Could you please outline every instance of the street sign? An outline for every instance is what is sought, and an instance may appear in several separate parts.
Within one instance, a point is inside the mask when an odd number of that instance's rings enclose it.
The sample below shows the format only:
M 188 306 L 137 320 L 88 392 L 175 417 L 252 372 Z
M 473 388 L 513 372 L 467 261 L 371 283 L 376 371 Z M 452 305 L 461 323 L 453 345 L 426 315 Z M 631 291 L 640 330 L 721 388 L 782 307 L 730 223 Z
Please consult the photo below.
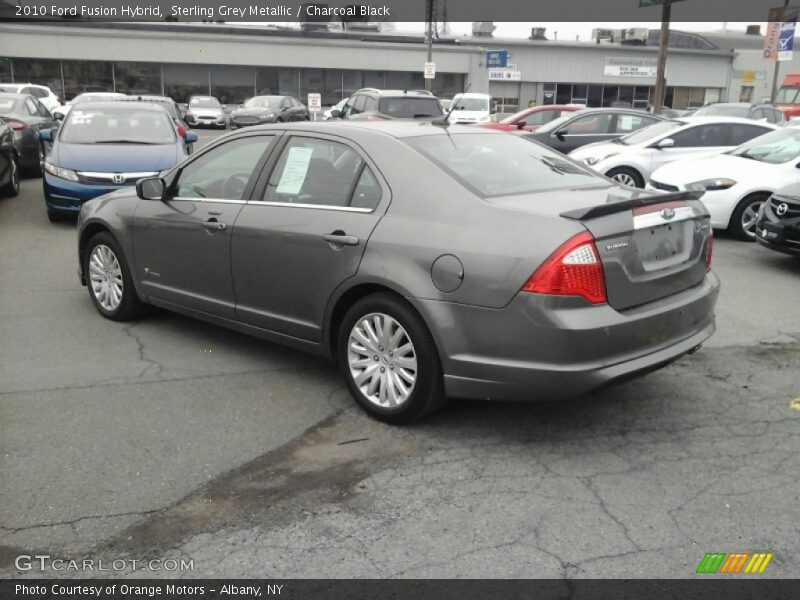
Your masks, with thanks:
M 308 109 L 313 112 L 317 112 L 321 110 L 321 94 L 317 93 L 308 93 Z
M 435 62 L 426 62 L 424 66 L 424 79 L 435 79 L 436 72 L 435 67 Z
M 508 65 L 508 50 L 493 50 L 491 51 L 487 51 L 486 56 L 486 67 L 490 69 L 497 68 L 506 68 Z
M 521 72 L 517 70 L 498 68 L 500 69 L 488 69 L 488 79 L 491 81 L 521 81 Z

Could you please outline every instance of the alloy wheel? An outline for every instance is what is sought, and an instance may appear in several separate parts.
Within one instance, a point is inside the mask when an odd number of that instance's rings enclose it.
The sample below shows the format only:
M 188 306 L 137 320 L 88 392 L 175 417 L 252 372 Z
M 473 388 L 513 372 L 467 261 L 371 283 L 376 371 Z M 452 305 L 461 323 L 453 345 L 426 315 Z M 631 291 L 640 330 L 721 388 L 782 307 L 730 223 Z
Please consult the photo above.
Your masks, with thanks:
M 395 408 L 407 401 L 414 388 L 418 372 L 416 352 L 412 341 L 406 331 L 399 322 L 389 315 L 381 313 L 370 313 L 357 321 L 351 330 L 348 341 L 348 362 L 350 373 L 361 394 L 370 402 L 382 408 Z
M 764 201 L 762 200 L 755 200 L 749 204 L 742 213 L 741 222 L 741 227 L 744 233 L 749 237 L 755 237 L 755 227 L 757 220 L 758 213 Z
M 627 173 L 622 172 L 615 174 L 612 178 L 613 180 L 630 187 L 636 187 L 636 183 L 634 179 L 631 175 Z
M 123 280 L 121 267 L 117 258 L 111 248 L 104 244 L 99 244 L 92 250 L 89 261 L 89 273 L 93 294 L 99 305 L 107 311 L 112 312 L 118 308 L 122 300 L 123 294 Z

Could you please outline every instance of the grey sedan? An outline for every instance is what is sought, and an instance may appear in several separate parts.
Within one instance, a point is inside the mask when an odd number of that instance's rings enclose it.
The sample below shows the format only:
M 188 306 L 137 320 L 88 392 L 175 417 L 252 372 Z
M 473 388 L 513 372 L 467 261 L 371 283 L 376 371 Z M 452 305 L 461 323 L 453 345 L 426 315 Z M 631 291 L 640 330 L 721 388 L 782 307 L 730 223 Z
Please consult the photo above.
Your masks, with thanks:
M 409 422 L 435 411 L 446 397 L 549 400 L 579 396 L 612 381 L 651 371 L 697 349 L 712 334 L 719 281 L 710 268 L 712 240 L 708 214 L 697 193 L 659 194 L 624 188 L 555 151 L 505 133 L 444 124 L 364 121 L 256 126 L 222 137 L 162 176 L 84 203 L 78 231 L 80 276 L 101 316 L 115 320 L 133 319 L 155 305 L 336 360 L 353 397 L 372 416 L 391 423 Z

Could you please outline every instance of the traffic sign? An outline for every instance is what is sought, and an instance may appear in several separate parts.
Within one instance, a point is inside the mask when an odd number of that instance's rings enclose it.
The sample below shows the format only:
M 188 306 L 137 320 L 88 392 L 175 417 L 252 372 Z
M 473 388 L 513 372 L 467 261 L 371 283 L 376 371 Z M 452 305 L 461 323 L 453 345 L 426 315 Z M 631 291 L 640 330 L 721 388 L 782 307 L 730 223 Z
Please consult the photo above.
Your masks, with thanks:
M 313 112 L 321 111 L 321 94 L 317 93 L 308 93 L 308 109 Z
M 424 79 L 435 79 L 436 71 L 434 62 L 426 62 L 424 65 Z
M 508 50 L 493 50 L 491 51 L 487 51 L 486 56 L 486 66 L 491 69 L 498 68 L 506 68 L 508 65 Z

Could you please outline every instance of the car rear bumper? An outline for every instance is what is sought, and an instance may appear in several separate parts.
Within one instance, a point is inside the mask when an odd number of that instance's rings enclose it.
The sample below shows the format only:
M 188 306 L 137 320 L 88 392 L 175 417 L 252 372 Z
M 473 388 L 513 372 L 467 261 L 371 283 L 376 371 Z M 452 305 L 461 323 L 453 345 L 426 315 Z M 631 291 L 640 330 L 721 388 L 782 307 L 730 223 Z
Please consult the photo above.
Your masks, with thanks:
M 96 197 L 118 190 L 123 186 L 115 185 L 91 184 L 70 181 L 56 177 L 45 172 L 43 176 L 43 185 L 46 204 L 49 211 L 73 214 L 77 214 L 84 202 Z
M 443 363 L 445 388 L 447 396 L 480 399 L 550 401 L 576 397 L 616 380 L 631 378 L 662 367 L 696 348 L 715 332 L 714 308 L 719 290 L 719 279 L 710 271 L 701 284 L 653 303 L 620 312 L 607 305 L 589 305 L 580 299 L 520 293 L 503 309 L 491 309 L 426 300 L 411 300 L 431 324 Z

